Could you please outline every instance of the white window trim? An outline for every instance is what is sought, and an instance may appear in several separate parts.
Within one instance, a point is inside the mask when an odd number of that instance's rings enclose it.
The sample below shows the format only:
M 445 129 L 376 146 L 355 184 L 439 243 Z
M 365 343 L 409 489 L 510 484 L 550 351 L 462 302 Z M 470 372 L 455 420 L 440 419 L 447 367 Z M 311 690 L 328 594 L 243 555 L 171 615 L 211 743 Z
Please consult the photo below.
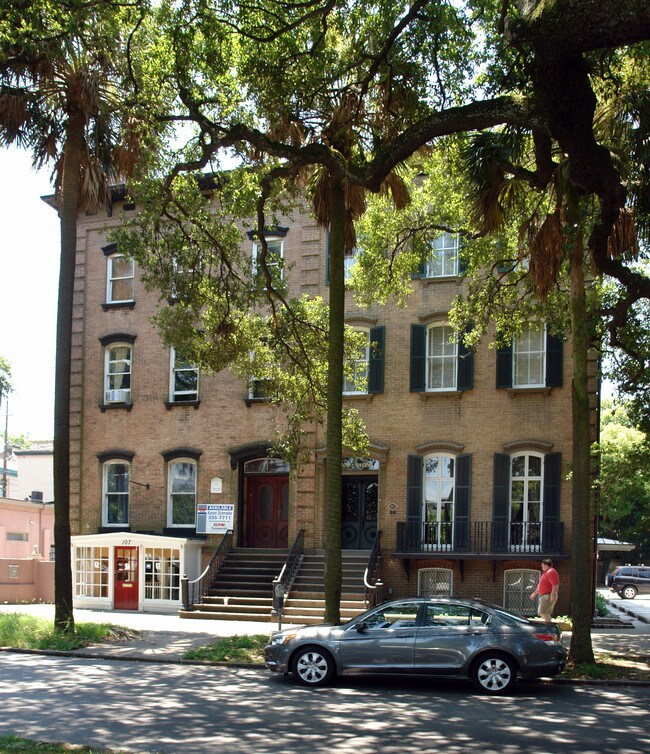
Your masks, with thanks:
M 370 361 L 370 329 L 361 327 L 357 328 L 355 326 L 354 331 L 357 333 L 365 332 L 366 338 L 365 346 L 363 349 L 363 355 L 360 359 L 361 350 L 357 353 L 355 357 L 346 361 L 354 363 L 353 364 L 355 378 L 359 370 L 358 365 L 365 366 L 365 380 L 366 386 L 364 390 L 352 389 L 346 389 L 347 385 L 353 386 L 357 380 L 353 379 L 348 383 L 344 376 L 343 395 L 368 395 L 368 384 Z
M 443 336 L 449 334 L 444 332 L 445 328 L 453 333 L 453 328 L 446 322 L 435 322 L 427 326 L 425 346 L 426 350 L 425 369 L 425 390 L 430 393 L 454 391 L 457 390 L 458 378 L 458 338 L 454 333 L 454 341 L 451 342 L 446 339 L 442 342 L 444 347 L 453 347 L 453 355 L 445 353 L 441 356 L 432 356 L 430 353 L 430 333 L 435 329 L 443 330 Z M 444 372 L 444 363 L 453 361 L 453 383 L 450 385 L 444 385 L 440 387 L 432 387 L 430 384 L 430 363 L 434 358 L 443 365 L 443 374 Z
M 265 237 L 267 244 L 274 244 L 279 243 L 280 247 L 280 258 L 284 263 L 285 253 L 285 249 L 284 238 L 280 236 L 269 235 Z M 252 251 L 253 273 L 254 275 L 258 273 L 258 257 L 261 245 L 259 240 L 253 240 L 252 245 Z M 280 267 L 281 279 L 284 279 L 284 264 Z M 278 265 L 269 264 L 269 269 L 272 269 Z
M 168 461 L 167 478 L 167 527 L 172 528 L 187 529 L 196 526 L 196 510 L 198 479 L 198 464 L 196 459 L 184 457 L 176 457 Z M 173 520 L 172 477 L 172 472 L 174 464 L 185 463 L 191 464 L 194 468 L 194 497 L 195 519 L 192 523 L 186 524 L 175 523 Z
M 532 321 L 525 324 L 528 331 L 532 328 L 539 329 L 542 339 L 542 346 L 541 351 L 523 350 L 521 347 L 521 336 L 514 337 L 512 343 L 512 384 L 513 388 L 538 388 L 546 386 L 546 361 L 547 357 L 546 346 L 546 328 L 543 322 Z M 517 365 L 518 359 L 526 357 L 527 363 L 527 373 L 530 373 L 530 356 L 541 352 L 542 356 L 540 367 L 539 382 L 519 382 Z
M 436 279 L 454 277 L 458 276 L 459 270 L 460 244 L 460 234 L 444 232 L 431 242 L 431 253 L 425 264 L 424 277 L 430 279 Z M 442 249 L 443 253 L 441 264 L 442 272 L 438 273 L 433 269 L 436 260 L 433 258 L 439 253 L 434 247 L 435 240 L 440 239 L 453 239 L 453 244 L 449 245 L 445 244 Z M 446 268 L 451 267 L 451 269 Z
M 133 345 L 130 343 L 117 341 L 106 345 L 104 349 L 104 404 L 125 404 L 127 405 L 131 403 L 131 382 L 133 375 Z M 129 388 L 112 389 L 110 382 L 110 378 L 113 373 L 109 373 L 109 365 L 111 361 L 110 354 L 112 349 L 119 347 L 125 347 L 129 349 L 129 371 L 120 373 L 129 375 Z
M 192 401 L 197 401 L 199 396 L 199 380 L 200 378 L 199 369 L 196 365 L 176 368 L 176 358 L 177 352 L 175 348 L 171 346 L 170 351 L 170 364 L 169 387 L 169 399 L 170 403 L 183 403 L 188 401 L 178 400 L 176 396 L 189 395 L 195 394 Z M 177 372 L 188 372 L 191 371 L 196 371 L 196 390 L 188 391 L 175 391 L 175 378 Z
M 426 455 L 423 460 L 422 469 L 422 511 L 421 516 L 422 524 L 423 540 L 422 549 L 437 552 L 453 551 L 454 547 L 455 521 L 456 495 L 456 485 L 457 457 L 449 453 L 443 453 L 434 452 Z M 444 522 L 438 521 L 438 529 L 435 543 L 428 543 L 424 542 L 424 534 L 426 530 L 427 520 L 427 501 L 426 494 L 427 478 L 426 468 L 427 460 L 431 458 L 445 459 L 450 459 L 454 461 L 453 490 L 453 495 L 451 524 L 450 541 L 446 544 L 442 544 L 440 535 L 441 531 L 440 524 Z M 440 504 L 438 512 L 440 512 Z
M 134 301 L 135 277 L 135 264 L 131 258 L 131 271 L 129 275 L 119 276 L 113 275 L 113 271 L 114 261 L 118 259 L 125 259 L 128 261 L 129 258 L 120 253 L 109 254 L 107 258 L 106 303 L 130 303 Z M 113 297 L 112 293 L 113 287 L 113 283 L 122 280 L 131 280 L 131 297 L 127 299 L 118 299 Z
M 508 493 L 508 507 L 509 549 L 513 552 L 541 552 L 543 545 L 542 537 L 544 508 L 544 454 L 533 451 L 514 452 L 510 457 L 510 487 Z M 523 532 L 526 532 L 529 523 L 528 484 L 530 480 L 539 481 L 540 486 L 539 519 L 538 523 L 539 527 L 539 544 L 529 544 L 523 541 L 514 545 L 510 540 L 511 524 L 516 523 L 523 524 Z M 535 457 L 540 460 L 540 476 L 529 476 L 527 470 L 524 476 L 513 477 L 512 467 L 514 459 L 522 456 L 526 457 L 526 470 L 528 466 L 528 458 Z M 523 517 L 522 522 L 512 522 L 512 489 L 514 481 L 523 482 L 524 490 L 524 500 L 522 501 Z
M 112 458 L 105 461 L 102 467 L 102 525 L 105 527 L 123 527 L 129 525 L 130 517 L 130 479 L 131 463 L 127 460 L 119 458 Z M 122 522 L 108 522 L 108 502 L 107 498 L 108 494 L 108 467 L 115 464 L 126 465 L 128 477 L 127 482 L 127 490 L 125 494 L 126 502 L 126 521 Z

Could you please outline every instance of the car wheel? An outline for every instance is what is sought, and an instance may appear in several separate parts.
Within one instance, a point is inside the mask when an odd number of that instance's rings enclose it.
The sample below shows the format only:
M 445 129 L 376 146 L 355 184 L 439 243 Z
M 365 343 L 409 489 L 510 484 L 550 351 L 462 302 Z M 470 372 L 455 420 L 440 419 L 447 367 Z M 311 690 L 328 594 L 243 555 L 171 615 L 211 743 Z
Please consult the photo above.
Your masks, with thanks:
M 333 658 L 328 652 L 318 647 L 302 647 L 293 658 L 292 671 L 299 682 L 306 686 L 315 687 L 323 686 L 329 683 L 335 675 L 336 670 Z
M 626 585 L 621 591 L 621 596 L 625 599 L 634 599 L 638 593 L 636 587 L 632 585 Z
M 497 653 L 489 653 L 483 655 L 477 660 L 472 669 L 472 679 L 477 689 L 484 693 L 491 694 L 502 694 L 507 692 L 515 682 L 518 675 L 513 661 L 503 654 Z

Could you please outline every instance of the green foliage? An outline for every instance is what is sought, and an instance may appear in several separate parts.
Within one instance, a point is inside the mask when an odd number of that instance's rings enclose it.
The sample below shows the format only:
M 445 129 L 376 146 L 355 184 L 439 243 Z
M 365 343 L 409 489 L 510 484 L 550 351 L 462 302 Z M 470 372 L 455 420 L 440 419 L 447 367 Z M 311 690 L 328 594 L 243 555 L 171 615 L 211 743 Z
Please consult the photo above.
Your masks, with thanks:
M 115 628 L 108 624 L 82 623 L 76 625 L 73 634 L 57 631 L 51 621 L 44 619 L 18 613 L 0 613 L 0 646 L 28 649 L 42 649 L 67 651 L 85 647 L 91 644 L 100 642 L 113 635 Z
M 604 406 L 599 448 L 600 452 L 600 473 L 599 477 L 600 499 L 601 533 L 606 536 L 631 542 L 637 545 L 634 555 L 641 562 L 650 555 L 650 454 L 650 443 L 646 434 L 633 426 L 625 402 L 606 402 Z
M 258 634 L 254 635 L 235 636 L 223 638 L 204 647 L 188 650 L 184 655 L 184 659 L 211 662 L 260 663 L 263 659 L 263 651 L 269 639 L 269 635 Z

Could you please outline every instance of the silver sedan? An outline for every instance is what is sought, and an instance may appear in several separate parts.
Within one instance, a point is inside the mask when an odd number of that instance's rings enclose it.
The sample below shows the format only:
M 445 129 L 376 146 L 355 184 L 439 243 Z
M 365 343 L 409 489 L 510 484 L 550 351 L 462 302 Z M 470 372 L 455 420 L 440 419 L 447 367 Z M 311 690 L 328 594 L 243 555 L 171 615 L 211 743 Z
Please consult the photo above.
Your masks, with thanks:
M 274 633 L 265 649 L 265 663 L 271 671 L 294 675 L 305 686 L 316 687 L 330 683 L 336 676 L 360 673 L 405 674 L 424 674 L 471 679 L 480 691 L 490 694 L 506 693 L 519 677 L 530 678 L 556 675 L 566 666 L 566 652 L 561 643 L 561 631 L 557 625 L 527 619 L 483 601 L 447 598 L 411 598 L 388 602 L 372 609 L 341 625 L 326 624 L 289 629 Z

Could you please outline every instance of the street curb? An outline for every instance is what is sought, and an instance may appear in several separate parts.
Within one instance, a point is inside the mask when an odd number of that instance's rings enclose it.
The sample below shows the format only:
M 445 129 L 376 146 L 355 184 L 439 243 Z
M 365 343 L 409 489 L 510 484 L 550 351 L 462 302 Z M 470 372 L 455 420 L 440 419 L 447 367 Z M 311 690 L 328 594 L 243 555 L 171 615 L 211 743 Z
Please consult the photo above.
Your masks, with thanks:
M 161 658 L 142 656 L 118 656 L 96 652 L 91 652 L 75 650 L 42 650 L 6 647 L 0 647 L 0 652 L 33 655 L 49 656 L 124 662 L 141 662 L 153 664 L 161 664 L 187 666 L 221 667 L 256 670 L 266 670 L 265 665 L 257 663 L 246 663 L 211 661 L 189 660 L 174 658 Z M 553 685 L 597 686 L 628 687 L 650 687 L 650 681 L 627 679 L 578 679 L 554 677 L 545 679 L 527 679 L 527 682 L 537 682 Z

